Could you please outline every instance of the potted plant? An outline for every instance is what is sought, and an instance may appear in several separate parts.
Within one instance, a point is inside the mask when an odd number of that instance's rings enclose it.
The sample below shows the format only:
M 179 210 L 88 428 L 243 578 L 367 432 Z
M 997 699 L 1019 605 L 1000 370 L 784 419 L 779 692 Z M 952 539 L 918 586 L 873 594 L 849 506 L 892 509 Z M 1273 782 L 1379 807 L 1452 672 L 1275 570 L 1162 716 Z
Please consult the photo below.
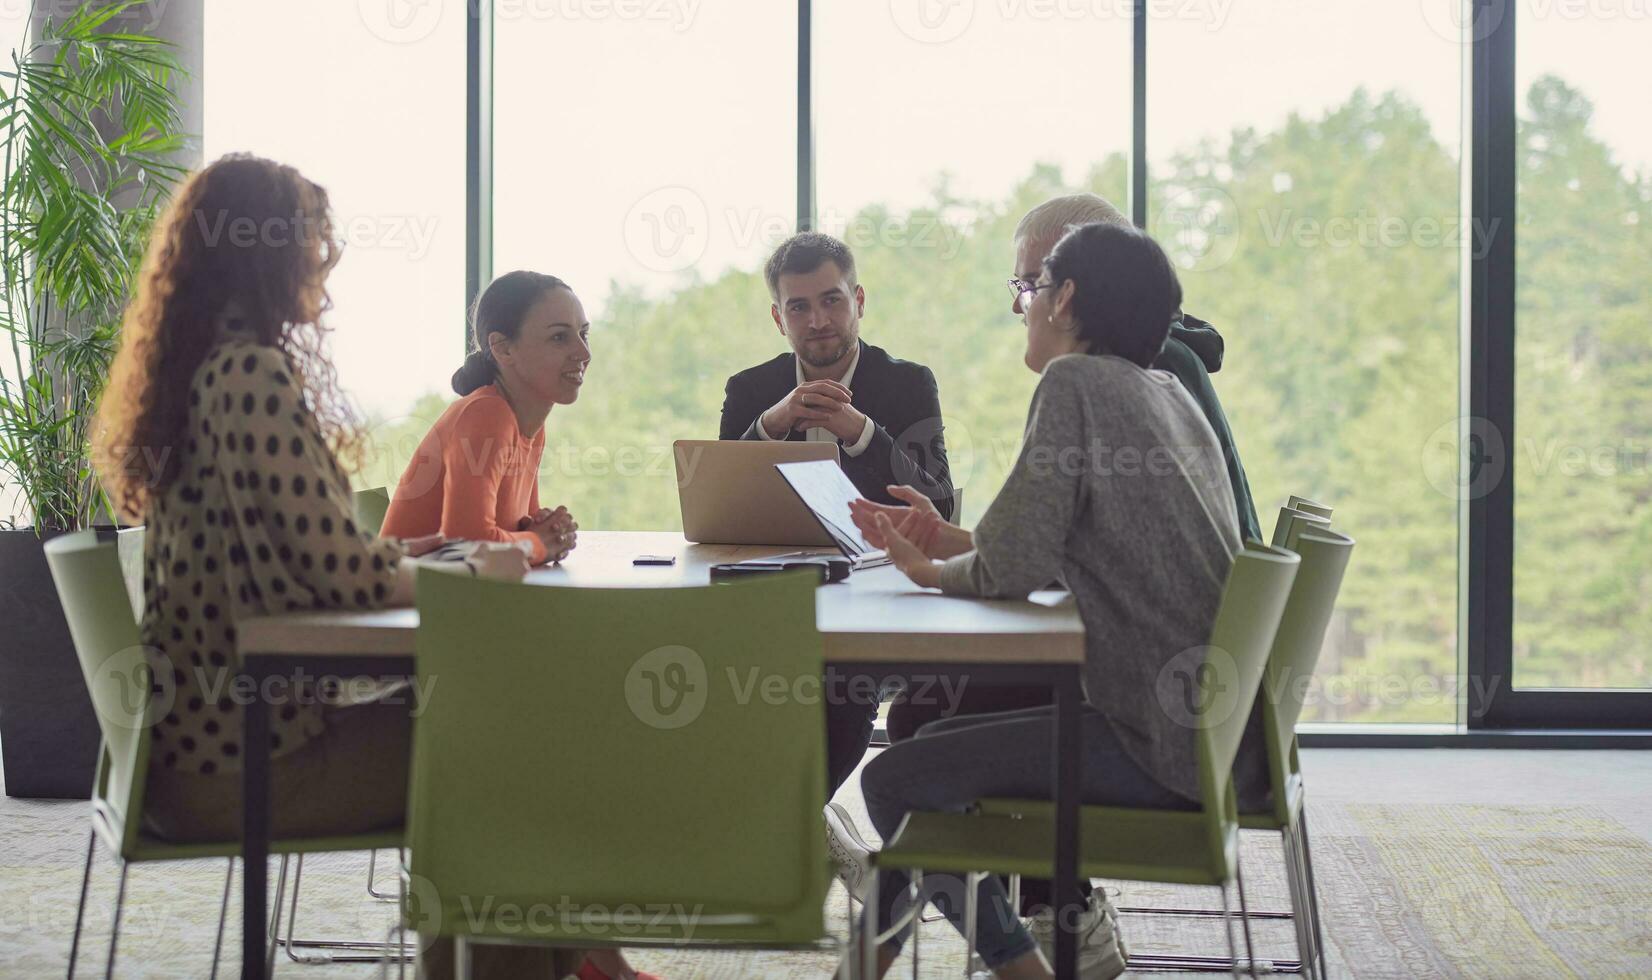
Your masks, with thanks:
M 85 797 L 90 792 L 98 742 L 96 722 L 41 545 L 55 535 L 94 526 L 110 510 L 89 460 L 88 431 L 114 351 L 122 312 L 156 213 L 182 172 L 171 160 L 184 144 L 172 81 L 181 71 L 168 43 L 123 30 L 121 16 L 149 0 L 87 1 L 60 21 L 46 20 L 11 54 L 9 71 L 0 71 L 0 259 L 0 341 L 9 356 L 0 357 L 0 747 L 8 796 Z

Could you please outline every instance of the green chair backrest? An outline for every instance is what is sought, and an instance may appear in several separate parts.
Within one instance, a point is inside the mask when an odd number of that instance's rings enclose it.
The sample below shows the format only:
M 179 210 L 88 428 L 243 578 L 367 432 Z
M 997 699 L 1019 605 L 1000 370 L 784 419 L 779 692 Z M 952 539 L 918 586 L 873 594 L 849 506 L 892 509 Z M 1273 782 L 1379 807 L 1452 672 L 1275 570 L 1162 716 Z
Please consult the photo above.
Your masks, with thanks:
M 1305 695 L 1319 659 L 1340 588 L 1355 543 L 1352 538 L 1327 528 L 1303 523 L 1291 543 L 1302 560 L 1274 641 L 1263 682 L 1262 713 L 1276 813 L 1283 818 L 1288 802 L 1283 793 L 1287 779 L 1296 772 L 1295 729 L 1303 711 Z
M 1201 691 L 1191 720 L 1199 737 L 1200 786 L 1214 854 L 1227 854 L 1230 869 L 1236 840 L 1225 828 L 1236 828 L 1237 810 L 1232 774 L 1240 743 L 1259 688 L 1283 610 L 1299 565 L 1299 558 L 1291 552 L 1250 543 L 1234 557 L 1203 661 L 1194 677 Z
M 1287 506 L 1280 508 L 1273 535 L 1270 543 L 1272 547 L 1293 550 L 1292 543 L 1301 526 L 1308 525 L 1329 527 L 1330 521 L 1329 517 Z
M 151 697 L 152 673 L 132 610 L 114 540 L 98 542 L 96 532 L 88 530 L 56 537 L 45 544 L 45 552 L 103 737 L 93 797 L 94 806 L 103 814 L 120 841 L 110 841 L 126 856 L 135 846 L 140 820 L 127 818 L 141 813 L 152 722 L 157 721 L 161 704 Z
M 807 942 L 824 934 L 822 912 L 829 876 L 821 814 L 825 801 L 822 641 L 815 625 L 815 579 L 807 575 L 782 575 L 708 587 L 605 589 L 506 584 L 439 572 L 421 574 L 418 587 L 417 673 L 430 692 L 416 726 L 408 830 L 419 903 L 440 902 L 440 932 L 448 934 L 491 895 L 496 907 L 557 896 L 586 909 L 614 909 L 617 903 L 678 903 L 707 917 L 765 908 Z
M 1318 503 L 1308 498 L 1293 494 L 1289 496 L 1285 507 L 1320 517 L 1329 522 L 1333 515 L 1333 509 L 1329 506 Z
M 141 525 L 118 530 L 116 534 L 116 546 L 118 558 L 132 607 L 135 621 L 141 619 L 144 609 L 144 577 L 146 526 Z
M 377 536 L 380 531 L 390 503 L 389 492 L 384 486 L 356 491 L 353 495 L 353 507 L 357 524 L 362 531 Z

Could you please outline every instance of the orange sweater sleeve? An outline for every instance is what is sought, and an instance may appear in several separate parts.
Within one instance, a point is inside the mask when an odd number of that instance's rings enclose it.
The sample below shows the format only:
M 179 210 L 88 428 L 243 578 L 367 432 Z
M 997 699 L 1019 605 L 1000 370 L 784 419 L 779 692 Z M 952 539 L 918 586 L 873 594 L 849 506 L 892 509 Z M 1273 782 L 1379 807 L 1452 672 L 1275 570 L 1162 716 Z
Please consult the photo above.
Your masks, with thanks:
M 528 512 L 513 517 L 509 529 L 499 523 L 499 491 L 511 466 L 529 465 L 531 461 L 517 459 L 518 428 L 513 411 L 500 399 L 480 399 L 463 408 L 443 446 L 444 484 L 441 530 L 443 537 L 502 542 L 527 542 L 531 547 L 531 561 L 538 565 L 549 558 L 543 541 L 532 531 L 516 531 L 513 523 Z

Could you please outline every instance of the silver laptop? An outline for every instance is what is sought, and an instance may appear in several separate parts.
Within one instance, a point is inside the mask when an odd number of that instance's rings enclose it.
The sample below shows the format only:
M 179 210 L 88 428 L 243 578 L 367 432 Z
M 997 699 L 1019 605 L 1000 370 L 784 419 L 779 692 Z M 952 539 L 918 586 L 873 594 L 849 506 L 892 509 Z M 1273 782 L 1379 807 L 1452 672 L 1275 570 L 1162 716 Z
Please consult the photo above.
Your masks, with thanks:
M 827 461 L 836 469 L 839 453 L 836 443 L 821 442 L 682 440 L 673 443 L 684 535 L 690 542 L 701 543 L 830 547 L 836 543 L 776 470 L 776 463 Z

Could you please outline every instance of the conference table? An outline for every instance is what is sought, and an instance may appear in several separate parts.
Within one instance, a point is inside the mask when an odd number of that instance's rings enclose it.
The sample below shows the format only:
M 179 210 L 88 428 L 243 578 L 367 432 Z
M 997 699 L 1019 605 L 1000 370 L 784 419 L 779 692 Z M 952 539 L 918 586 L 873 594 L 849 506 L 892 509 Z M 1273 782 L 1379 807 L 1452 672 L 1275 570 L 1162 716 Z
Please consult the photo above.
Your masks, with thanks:
M 1038 593 L 1026 600 L 986 600 L 947 596 L 915 586 L 891 565 L 855 571 L 847 580 L 817 589 L 816 615 L 827 664 L 841 668 L 863 666 L 894 675 L 921 673 L 966 677 L 969 684 L 1048 684 L 1053 690 L 1057 721 L 1052 756 L 1056 809 L 1054 895 L 1078 904 L 1079 819 L 1077 792 L 1082 748 L 1078 733 L 1084 632 L 1072 600 L 1063 593 Z M 238 624 L 237 642 L 243 676 L 258 689 L 271 677 L 406 677 L 415 674 L 416 608 L 364 611 L 302 612 L 249 618 Z M 691 545 L 677 532 L 581 532 L 577 549 L 565 562 L 532 570 L 524 582 L 549 586 L 607 588 L 708 585 L 710 565 L 799 550 L 790 546 Z M 243 908 L 243 978 L 265 977 L 270 810 L 268 704 L 255 696 L 244 709 Z M 1076 945 L 1071 930 L 1057 930 L 1056 976 L 1075 977 Z M 675 555 L 671 566 L 633 565 L 640 555 Z M 1056 921 L 1077 922 L 1076 909 L 1063 909 Z

